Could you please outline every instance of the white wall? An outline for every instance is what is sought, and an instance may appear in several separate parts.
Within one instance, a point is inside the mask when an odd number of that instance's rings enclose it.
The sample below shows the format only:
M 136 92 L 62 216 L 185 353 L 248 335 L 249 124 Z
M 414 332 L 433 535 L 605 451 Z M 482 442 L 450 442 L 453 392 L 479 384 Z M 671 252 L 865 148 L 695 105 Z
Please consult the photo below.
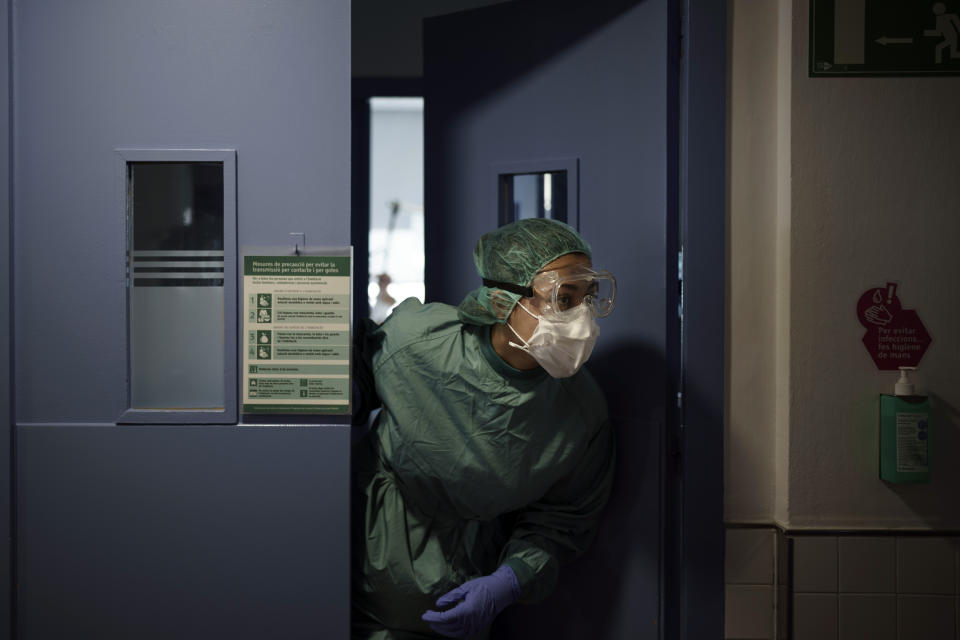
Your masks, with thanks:
M 783 306 L 783 276 L 778 268 L 787 245 L 778 246 L 778 230 L 787 224 L 780 219 L 780 211 L 789 212 L 780 202 L 780 161 L 788 155 L 779 151 L 781 142 L 789 144 L 789 134 L 781 134 L 780 104 L 790 106 L 778 77 L 783 56 L 778 56 L 780 17 L 776 2 L 731 1 L 729 7 L 729 88 L 728 291 L 726 394 L 726 477 L 725 508 L 728 520 L 743 523 L 770 522 L 776 507 L 778 472 L 787 467 L 776 463 L 786 452 L 779 453 L 778 444 L 787 440 L 778 436 L 778 389 L 783 386 L 780 351 L 789 345 L 779 337 L 789 331 L 778 325 L 778 307 Z
M 954 463 L 960 451 L 960 315 L 960 250 L 960 179 L 960 78 L 881 78 L 813 79 L 806 77 L 808 14 L 807 1 L 794 0 L 793 52 L 791 234 L 791 289 L 790 522 L 794 526 L 958 527 L 960 518 L 955 495 L 960 486 L 960 466 Z M 915 377 L 920 391 L 935 396 L 943 410 L 933 419 L 933 483 L 928 486 L 894 487 L 877 480 L 876 393 L 890 393 L 897 374 L 877 371 L 860 340 L 864 332 L 855 315 L 856 301 L 865 290 L 892 281 L 900 282 L 898 293 L 905 308 L 916 308 L 934 340 Z
M 729 144 L 728 283 L 728 347 L 727 358 L 727 396 L 726 461 L 727 486 L 726 513 L 739 522 L 766 521 L 772 512 L 775 490 L 774 440 L 775 400 L 775 319 L 768 295 L 757 295 L 774 290 L 776 272 L 773 266 L 777 195 L 776 191 L 777 9 L 775 3 L 752 3 L 752 10 L 745 10 L 735 1 L 730 10 L 730 58 L 733 71 L 729 81 Z M 736 490 L 741 487 L 755 487 L 752 491 Z
M 779 8 L 751 0 L 731 0 L 730 252 L 726 517 L 729 522 L 772 521 L 789 528 L 958 528 L 960 516 L 954 497 L 960 485 L 960 379 L 960 286 L 953 280 L 960 275 L 960 183 L 957 179 L 960 143 L 960 78 L 809 78 L 807 74 L 808 0 L 781 0 Z M 915 377 L 919 392 L 935 396 L 933 478 L 931 485 L 891 486 L 878 479 L 877 394 L 891 392 L 896 373 L 878 371 L 860 341 L 864 331 L 856 319 L 855 306 L 860 293 L 890 281 L 900 282 L 898 293 L 905 308 L 916 308 L 934 340 Z M 780 30 L 779 43 L 769 40 L 777 10 L 790 30 Z M 778 66 L 790 70 L 772 78 L 768 56 L 779 51 Z

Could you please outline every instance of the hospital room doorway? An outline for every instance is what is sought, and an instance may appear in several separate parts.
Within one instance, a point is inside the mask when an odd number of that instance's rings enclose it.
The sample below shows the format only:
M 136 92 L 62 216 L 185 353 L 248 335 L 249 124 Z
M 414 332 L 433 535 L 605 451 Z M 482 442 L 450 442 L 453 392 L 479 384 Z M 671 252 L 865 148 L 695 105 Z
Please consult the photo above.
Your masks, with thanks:
M 541 604 L 507 609 L 495 623 L 492 638 L 692 638 L 721 636 L 723 615 L 722 430 L 723 190 L 724 4 L 699 0 L 608 0 L 598 3 L 515 0 L 424 19 L 422 77 L 353 78 L 353 242 L 357 259 L 356 316 L 373 312 L 381 289 L 384 239 L 397 233 L 401 212 L 390 197 L 374 196 L 371 130 L 377 98 L 423 97 L 423 165 L 424 301 L 457 304 L 480 283 L 471 256 L 481 234 L 519 217 L 552 217 L 574 226 L 592 245 L 595 266 L 612 271 L 618 282 L 617 309 L 601 322 L 601 337 L 588 367 L 604 388 L 617 434 L 618 454 L 614 494 L 591 550 L 563 571 L 556 592 Z M 379 241 L 373 231 L 378 207 L 387 223 Z M 388 245 L 408 252 L 407 241 Z M 401 301 L 391 282 L 388 297 Z M 384 44 L 391 57 L 403 56 Z

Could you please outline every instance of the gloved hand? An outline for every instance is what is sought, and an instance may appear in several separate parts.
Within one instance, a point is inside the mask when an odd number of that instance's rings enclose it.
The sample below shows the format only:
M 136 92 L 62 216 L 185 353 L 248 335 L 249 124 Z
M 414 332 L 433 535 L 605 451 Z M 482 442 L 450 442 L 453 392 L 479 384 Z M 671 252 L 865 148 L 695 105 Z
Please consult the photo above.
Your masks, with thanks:
M 434 631 L 444 636 L 454 638 L 464 638 L 477 634 L 492 623 L 496 615 L 519 598 L 520 588 L 515 572 L 507 565 L 502 565 L 492 574 L 470 580 L 440 597 L 435 603 L 439 609 L 458 602 L 453 608 L 445 611 L 437 611 L 429 610 L 422 615 L 422 619 L 427 622 Z

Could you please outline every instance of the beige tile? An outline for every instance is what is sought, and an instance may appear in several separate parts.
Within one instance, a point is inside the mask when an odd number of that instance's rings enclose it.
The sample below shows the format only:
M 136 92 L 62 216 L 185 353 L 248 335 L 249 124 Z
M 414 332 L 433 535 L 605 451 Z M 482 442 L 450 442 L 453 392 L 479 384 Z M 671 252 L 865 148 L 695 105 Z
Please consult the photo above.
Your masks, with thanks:
M 956 597 L 952 596 L 908 595 L 898 595 L 898 640 L 956 640 Z
M 897 609 L 896 594 L 841 594 L 839 596 L 839 640 L 897 640 Z
M 793 602 L 793 632 L 791 636 L 791 640 L 838 640 L 838 596 L 834 594 L 795 594 Z
M 761 585 L 728 585 L 725 590 L 725 638 L 741 640 L 772 640 L 774 631 L 773 602 L 773 587 Z
M 960 537 L 955 536 L 950 539 L 951 545 L 953 546 L 955 559 L 954 566 L 954 571 L 956 579 L 955 591 L 955 595 L 960 596 Z M 958 625 L 958 640 L 960 640 L 960 625 Z
M 896 538 L 892 536 L 874 537 L 845 536 L 838 539 L 839 569 L 838 573 L 839 589 L 840 593 L 896 593 Z
M 954 546 L 951 539 L 940 537 L 899 537 L 897 541 L 898 547 L 897 559 L 898 593 L 919 594 L 956 595 L 956 562 Z
M 793 539 L 793 589 L 795 593 L 806 592 L 835 593 L 838 587 L 837 536 L 798 536 Z
M 774 529 L 733 528 L 726 531 L 725 570 L 725 583 L 732 584 L 772 585 L 774 577 L 774 549 L 775 533 Z

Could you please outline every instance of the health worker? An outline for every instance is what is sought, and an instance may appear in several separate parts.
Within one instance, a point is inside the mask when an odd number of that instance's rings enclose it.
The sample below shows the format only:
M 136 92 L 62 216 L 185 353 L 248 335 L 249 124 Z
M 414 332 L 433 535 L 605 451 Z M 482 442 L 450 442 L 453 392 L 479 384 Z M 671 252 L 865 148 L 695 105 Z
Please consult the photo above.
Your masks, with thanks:
M 353 446 L 354 506 L 352 621 L 354 639 L 486 638 L 494 618 L 511 604 L 539 602 L 554 589 L 560 566 L 582 553 L 589 545 L 610 492 L 613 474 L 614 444 L 603 393 L 584 365 L 599 334 L 597 319 L 611 313 L 615 299 L 615 281 L 611 274 L 593 269 L 590 246 L 571 227 L 545 218 L 514 221 L 481 237 L 473 257 L 483 284 L 456 306 L 406 299 L 383 324 L 357 332 L 355 382 L 361 400 L 360 421 L 373 407 L 382 407 L 370 430 Z

